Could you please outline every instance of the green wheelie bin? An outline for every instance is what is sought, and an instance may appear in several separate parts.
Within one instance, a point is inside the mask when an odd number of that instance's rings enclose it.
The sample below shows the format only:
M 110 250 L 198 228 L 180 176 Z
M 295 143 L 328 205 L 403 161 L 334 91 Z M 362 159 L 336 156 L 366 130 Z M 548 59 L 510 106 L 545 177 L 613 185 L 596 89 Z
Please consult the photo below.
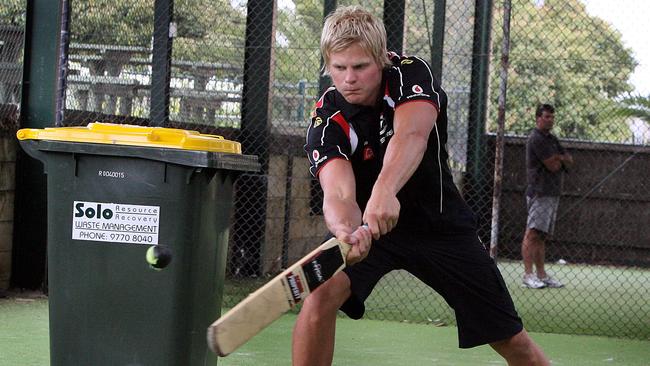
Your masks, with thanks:
M 47 179 L 49 320 L 51 365 L 112 365 L 179 365 L 215 365 L 218 358 L 207 349 L 206 329 L 220 314 L 234 179 L 237 174 L 260 170 L 256 156 L 242 155 L 240 144 L 217 136 L 177 129 L 96 123 L 83 127 L 73 127 L 18 130 L 17 136 L 23 149 L 31 156 L 43 162 Z

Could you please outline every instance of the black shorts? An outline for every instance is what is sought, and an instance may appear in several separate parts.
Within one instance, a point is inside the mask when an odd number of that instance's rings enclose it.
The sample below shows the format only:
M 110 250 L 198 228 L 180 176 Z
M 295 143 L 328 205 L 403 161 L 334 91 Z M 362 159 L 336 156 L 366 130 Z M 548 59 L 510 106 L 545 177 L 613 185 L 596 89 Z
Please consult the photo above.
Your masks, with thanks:
M 426 239 L 390 233 L 373 243 L 368 257 L 363 261 L 343 270 L 350 277 L 352 294 L 340 309 L 353 319 L 361 319 L 365 311 L 364 303 L 381 277 L 393 270 L 402 269 L 411 273 L 439 293 L 454 310 L 458 329 L 459 348 L 469 348 L 509 338 L 523 330 L 522 322 L 516 311 L 508 290 L 495 263 L 490 257 L 486 249 L 475 234 L 442 234 Z

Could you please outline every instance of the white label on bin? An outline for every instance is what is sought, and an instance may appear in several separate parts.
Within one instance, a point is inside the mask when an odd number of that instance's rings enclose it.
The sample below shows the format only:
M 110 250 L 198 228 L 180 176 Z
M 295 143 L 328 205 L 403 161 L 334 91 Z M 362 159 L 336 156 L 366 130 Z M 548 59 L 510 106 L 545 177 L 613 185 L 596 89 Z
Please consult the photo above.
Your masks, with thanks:
M 72 240 L 98 241 L 139 244 L 158 244 L 159 224 L 160 206 L 150 206 L 94 202 L 74 201 L 73 206 L 73 215 Z

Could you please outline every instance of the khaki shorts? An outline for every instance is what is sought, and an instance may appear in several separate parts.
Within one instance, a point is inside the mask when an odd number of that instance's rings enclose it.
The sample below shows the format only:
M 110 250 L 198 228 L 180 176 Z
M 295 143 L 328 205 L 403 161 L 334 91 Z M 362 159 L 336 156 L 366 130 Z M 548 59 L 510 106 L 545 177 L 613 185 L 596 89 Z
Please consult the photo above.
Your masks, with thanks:
M 559 203 L 559 196 L 536 196 L 534 197 L 527 197 L 528 216 L 527 223 L 527 228 L 536 229 L 549 235 L 553 235 Z

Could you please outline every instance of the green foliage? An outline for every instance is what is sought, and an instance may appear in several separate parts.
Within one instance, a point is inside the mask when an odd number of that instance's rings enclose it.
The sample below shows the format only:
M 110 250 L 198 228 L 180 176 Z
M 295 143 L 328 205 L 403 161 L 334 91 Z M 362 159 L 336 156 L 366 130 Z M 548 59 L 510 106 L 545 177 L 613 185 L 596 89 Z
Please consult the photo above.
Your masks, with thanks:
M 633 90 L 628 80 L 636 65 L 632 52 L 623 45 L 620 34 L 603 20 L 588 15 L 581 0 L 546 0 L 539 9 L 531 0 L 513 0 L 512 11 L 510 61 L 506 131 L 512 134 L 526 134 L 533 126 L 535 105 L 544 102 L 555 104 L 557 111 L 556 133 L 561 136 L 589 140 L 618 142 L 629 141 L 631 134 L 622 113 L 612 113 L 620 108 L 617 100 Z M 173 41 L 173 57 L 175 61 L 222 63 L 236 66 L 217 70 L 217 77 L 240 76 L 244 58 L 246 17 L 246 2 L 242 0 L 174 0 L 174 20 L 177 26 L 177 34 Z M 295 94 L 297 82 L 307 80 L 312 88 L 306 93 L 313 98 L 321 64 L 319 41 L 323 18 L 323 3 L 319 0 L 294 0 L 291 7 L 280 7 L 277 12 L 274 75 L 274 83 L 290 86 L 287 90 L 278 89 L 276 93 Z M 151 47 L 153 33 L 154 0 L 85 0 L 71 2 L 71 42 L 82 43 Z M 428 58 L 432 17 L 422 21 L 433 13 L 433 1 L 407 0 L 408 17 L 405 44 L 407 51 Z M 492 74 L 489 106 L 491 119 L 488 129 L 494 130 L 499 89 L 498 79 L 503 17 L 500 3 L 494 3 Z M 23 25 L 26 0 L 4 0 L 0 10 L 0 23 Z M 383 0 L 339 0 L 340 5 L 361 5 L 382 16 Z M 445 70 L 455 70 L 463 60 L 446 55 Z M 447 11 L 457 12 L 451 4 Z M 461 83 L 462 75 L 453 75 Z
M 323 19 L 323 8 L 319 1 L 297 1 L 295 9 L 279 9 L 277 17 L 276 42 L 275 47 L 276 67 L 274 76 L 278 82 L 294 84 L 301 80 L 307 80 L 313 84 L 318 82 L 321 59 L 319 45 Z
M 17 26 L 25 26 L 25 18 L 26 0 L 2 0 L 2 4 L 0 7 L 0 24 L 5 24 Z
M 634 118 L 638 118 L 650 124 L 650 94 L 646 97 L 639 95 L 631 95 L 620 100 L 619 104 L 615 110 L 616 114 L 627 118 L 631 117 Z
M 546 0 L 545 5 L 539 8 L 535 7 L 535 2 L 527 0 L 513 0 L 511 22 L 510 67 L 508 77 L 506 132 L 513 134 L 526 134 L 534 125 L 534 111 L 538 103 L 550 103 L 556 106 L 556 133 L 561 136 L 588 140 L 618 142 L 629 141 L 630 132 L 623 118 L 600 113 L 604 110 L 612 110 L 615 106 L 614 98 L 633 90 L 628 80 L 636 65 L 630 49 L 624 47 L 620 33 L 602 20 L 587 14 L 584 4 L 578 0 Z M 495 131 L 498 100 L 503 15 L 500 7 L 494 11 L 492 75 L 490 97 L 491 119 L 489 128 Z
M 177 26 L 177 33 L 173 43 L 173 58 L 182 60 L 210 62 L 243 60 L 243 52 L 245 28 L 245 9 L 233 7 L 229 0 L 175 0 L 174 5 L 174 21 Z M 71 2 L 72 9 L 71 18 L 71 41 L 81 43 L 104 44 L 126 46 L 150 47 L 152 41 L 154 28 L 154 0 L 85 0 Z
M 71 20 L 70 24 L 71 42 L 144 47 L 150 46 L 153 32 L 153 14 L 154 0 L 122 0 L 118 1 L 108 0 L 86 0 L 84 1 L 71 1 Z
M 229 0 L 176 0 L 174 7 L 174 19 L 178 28 L 178 33 L 173 44 L 173 58 L 190 61 L 243 63 L 244 55 L 246 18 L 245 13 L 245 6 L 233 6 Z
M 404 40 L 404 54 L 419 56 L 429 60 L 431 53 L 431 34 L 433 30 L 434 1 L 410 0 L 406 0 L 406 15 L 405 33 L 407 36 Z

